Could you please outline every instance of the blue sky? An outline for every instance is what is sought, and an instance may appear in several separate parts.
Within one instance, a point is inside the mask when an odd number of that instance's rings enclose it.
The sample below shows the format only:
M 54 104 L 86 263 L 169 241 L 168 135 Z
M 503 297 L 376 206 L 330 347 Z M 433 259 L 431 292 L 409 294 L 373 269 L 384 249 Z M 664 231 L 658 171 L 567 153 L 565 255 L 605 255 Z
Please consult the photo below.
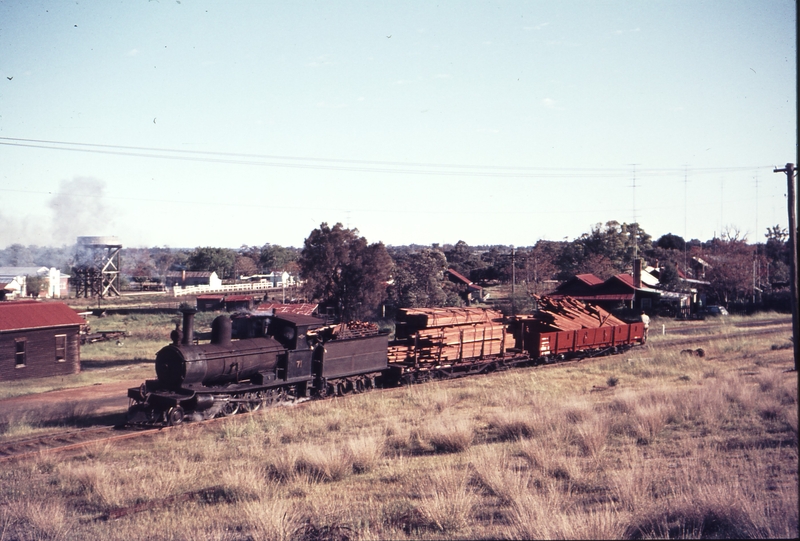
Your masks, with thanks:
M 637 222 L 655 238 L 668 232 L 705 241 L 729 227 L 760 241 L 768 225 L 786 226 L 786 176 L 771 171 L 797 159 L 795 3 L 790 1 L 444 2 L 206 2 L 189 0 L 44 2 L 0 1 L 0 247 L 11 244 L 68 245 L 79 235 L 118 235 L 125 246 L 228 246 L 274 244 L 298 246 L 321 221 L 357 227 L 368 240 L 394 244 L 452 243 L 533 245 L 538 239 L 574 239 L 600 221 Z

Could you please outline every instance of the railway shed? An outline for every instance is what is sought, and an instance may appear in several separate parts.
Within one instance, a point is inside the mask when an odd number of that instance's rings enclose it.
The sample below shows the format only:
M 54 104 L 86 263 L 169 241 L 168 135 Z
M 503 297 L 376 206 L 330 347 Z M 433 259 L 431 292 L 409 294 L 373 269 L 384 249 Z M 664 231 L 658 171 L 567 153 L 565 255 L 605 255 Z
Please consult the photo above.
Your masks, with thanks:
M 254 306 L 254 297 L 251 295 L 229 295 L 224 297 L 224 304 L 226 311 L 231 312 L 242 310 L 252 310 Z
M 225 296 L 221 294 L 207 294 L 205 295 L 199 295 L 196 297 L 197 309 L 200 311 L 212 311 L 225 309 Z
M 56 302 L 27 301 L 9 301 L 0 303 L 0 381 L 9 381 L 30 378 L 80 373 L 80 328 L 85 322 L 74 310 L 65 304 Z

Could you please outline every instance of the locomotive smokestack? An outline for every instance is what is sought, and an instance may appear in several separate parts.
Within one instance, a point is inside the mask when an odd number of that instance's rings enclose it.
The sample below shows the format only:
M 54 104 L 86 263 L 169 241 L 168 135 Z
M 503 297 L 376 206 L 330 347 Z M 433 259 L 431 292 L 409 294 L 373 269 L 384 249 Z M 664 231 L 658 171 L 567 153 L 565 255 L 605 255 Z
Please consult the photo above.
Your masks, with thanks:
M 193 324 L 194 314 L 198 311 L 194 308 L 182 308 L 181 311 L 183 315 L 183 338 L 181 343 L 184 345 L 192 345 L 194 339 L 193 332 Z

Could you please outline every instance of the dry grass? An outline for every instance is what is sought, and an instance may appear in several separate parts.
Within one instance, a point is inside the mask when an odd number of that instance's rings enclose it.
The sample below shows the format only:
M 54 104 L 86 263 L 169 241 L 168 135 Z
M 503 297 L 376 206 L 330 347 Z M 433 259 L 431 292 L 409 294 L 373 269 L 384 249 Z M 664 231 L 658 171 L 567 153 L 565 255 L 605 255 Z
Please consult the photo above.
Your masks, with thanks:
M 790 350 L 772 350 L 773 336 L 742 343 L 726 339 L 697 345 L 709 353 L 702 359 L 651 343 L 649 348 L 595 361 L 536 370 L 520 370 L 304 404 L 295 408 L 275 408 L 209 425 L 191 426 L 122 445 L 97 445 L 71 457 L 42 456 L 32 460 L 0 464 L 0 539 L 217 539 L 221 540 L 410 539 L 557 539 L 687 537 L 794 538 L 798 536 L 798 460 L 797 375 L 783 370 L 791 364 Z M 77 407 L 54 413 L 53 422 L 77 423 L 86 414 Z M 96 520 L 114 510 L 141 509 L 118 519 Z

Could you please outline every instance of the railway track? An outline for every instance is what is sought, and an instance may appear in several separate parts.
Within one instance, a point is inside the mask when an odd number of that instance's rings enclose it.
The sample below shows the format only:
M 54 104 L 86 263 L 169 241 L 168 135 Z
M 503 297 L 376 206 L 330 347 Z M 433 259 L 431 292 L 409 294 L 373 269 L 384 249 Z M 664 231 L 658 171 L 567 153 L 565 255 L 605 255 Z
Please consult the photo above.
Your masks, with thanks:
M 712 330 L 721 328 L 726 325 L 735 328 L 750 328 L 765 327 L 783 325 L 791 325 L 791 317 L 784 317 L 765 320 L 748 322 L 744 321 L 731 324 L 727 324 L 722 319 L 715 323 L 701 323 L 695 324 L 688 322 L 679 327 L 670 326 L 666 326 L 666 330 L 667 334 L 677 334 L 681 335 L 694 334 L 702 335 L 702 333 Z M 651 334 L 657 331 L 660 324 L 656 323 L 651 326 L 650 330 Z
M 83 429 L 76 429 L 20 439 L 0 443 L 0 462 L 29 457 L 44 453 L 50 453 L 63 452 L 81 449 L 93 444 L 117 441 L 135 437 L 155 431 L 151 428 L 144 429 L 124 428 L 112 426 L 102 426 Z
M 651 329 L 651 338 L 649 342 L 653 347 L 670 346 L 676 346 L 694 344 L 701 342 L 709 342 L 749 336 L 755 336 L 775 334 L 791 332 L 791 327 L 790 323 L 781 323 L 779 324 L 771 324 L 765 328 L 755 329 L 756 325 L 750 326 L 742 326 L 743 330 L 739 331 L 721 333 L 693 334 L 689 337 L 683 338 L 666 338 L 660 337 L 654 341 L 653 332 L 656 329 Z M 708 329 L 719 329 L 719 325 Z M 671 334 L 680 334 L 672 331 Z
M 176 426 L 103 426 L 80 429 L 75 429 L 3 442 L 0 442 L 0 463 L 44 454 L 63 453 L 78 451 L 92 445 L 116 442 L 139 437 L 149 436 L 183 427 L 206 426 L 222 422 L 235 416 L 225 416 L 201 422 L 184 424 Z M 278 404 L 271 407 L 280 407 L 295 406 L 309 401 L 307 398 Z M 264 408 L 257 411 L 236 414 L 237 419 L 247 415 L 253 415 L 270 408 Z

